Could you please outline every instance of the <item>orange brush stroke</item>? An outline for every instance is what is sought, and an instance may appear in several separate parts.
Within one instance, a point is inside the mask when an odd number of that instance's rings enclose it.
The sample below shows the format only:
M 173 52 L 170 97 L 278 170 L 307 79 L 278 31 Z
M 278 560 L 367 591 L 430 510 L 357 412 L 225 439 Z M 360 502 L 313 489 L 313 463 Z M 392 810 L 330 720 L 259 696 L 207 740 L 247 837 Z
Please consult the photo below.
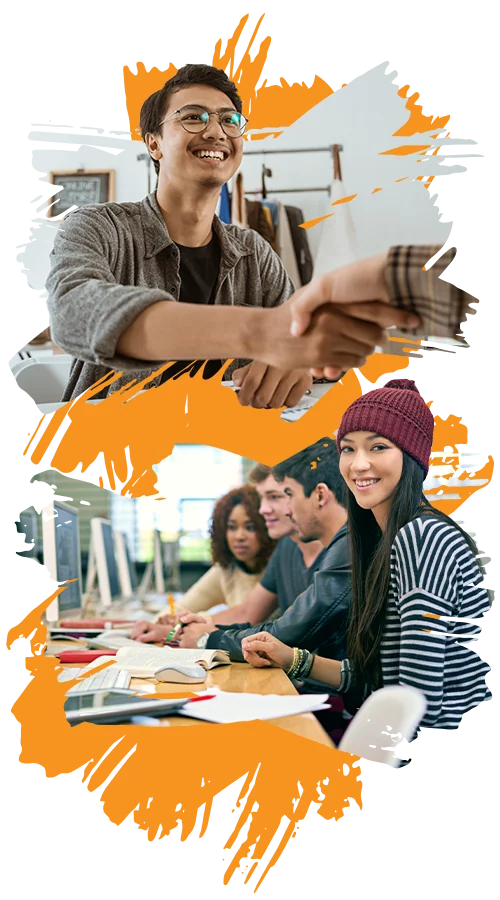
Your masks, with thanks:
M 323 221 L 331 217 L 334 214 L 329 214 L 310 220 L 301 224 L 300 227 L 304 229 L 308 229 L 313 227 Z
M 419 94 L 415 92 L 412 96 L 407 99 L 406 107 L 409 111 L 410 115 L 407 121 L 399 130 L 394 133 L 394 136 L 411 136 L 415 134 L 422 134 L 435 129 L 442 130 L 449 123 L 450 116 L 448 115 L 441 117 L 424 116 L 422 110 L 424 108 L 416 103 L 419 98 Z M 398 95 L 402 98 L 406 98 L 409 88 L 409 84 L 398 90 Z
M 279 410 L 261 410 L 242 407 L 233 391 L 221 385 L 222 373 L 205 381 L 200 370 L 193 378 L 184 376 L 166 381 L 162 386 L 137 394 L 140 385 L 122 388 L 97 405 L 86 404 L 89 392 L 62 408 L 54 429 L 48 427 L 33 450 L 31 459 L 40 463 L 47 449 L 46 433 L 50 430 L 50 441 L 54 438 L 66 413 L 71 421 L 48 464 L 62 472 L 70 473 L 81 464 L 84 473 L 100 452 L 104 453 L 107 472 L 111 474 L 110 487 L 114 489 L 116 480 L 126 482 L 120 493 L 134 497 L 156 494 L 156 477 L 152 467 L 171 453 L 175 444 L 184 442 L 223 446 L 231 452 L 272 465 L 324 435 L 326 421 L 331 423 L 331 432 L 335 429 L 346 406 L 362 393 L 355 373 L 350 372 L 336 385 L 299 421 L 291 425 L 281 419 Z M 128 476 L 125 449 L 128 444 L 133 470 Z M 164 403 L 168 403 L 169 416 L 163 415 Z
M 247 135 L 245 140 L 253 142 L 260 140 L 263 140 L 268 137 L 272 137 L 275 138 L 280 136 L 284 132 L 280 131 L 274 132 L 261 132 L 257 134 Z
M 288 84 L 284 78 L 280 78 L 280 85 L 263 85 L 257 89 L 271 44 L 271 38 L 267 37 L 262 41 L 254 59 L 250 58 L 250 51 L 264 17 L 260 18 L 249 42 L 243 51 L 239 63 L 235 62 L 238 44 L 249 16 L 245 15 L 240 21 L 232 36 L 227 43 L 225 52 L 221 53 L 222 39 L 217 42 L 214 52 L 212 64 L 224 70 L 229 66 L 229 76 L 237 85 L 243 104 L 243 111 L 249 120 L 249 129 L 259 129 L 290 125 L 333 92 L 327 83 L 316 75 L 310 87 L 303 83 Z M 139 125 L 140 109 L 146 98 L 162 87 L 165 82 L 176 73 L 177 69 L 172 62 L 165 71 L 154 68 L 147 72 L 143 63 L 137 63 L 137 74 L 132 73 L 128 66 L 124 67 L 124 85 L 132 140 L 141 140 Z
M 165 382 L 162 386 L 137 393 L 142 384 L 124 387 L 97 405 L 87 404 L 83 396 L 64 407 L 71 421 L 61 438 L 53 455 L 46 463 L 64 473 L 71 473 L 81 465 L 84 473 L 102 452 L 111 489 L 122 483 L 121 494 L 133 497 L 157 495 L 154 466 L 171 453 L 176 443 L 196 443 L 217 447 L 271 466 L 336 430 L 346 407 L 362 394 L 356 372 L 350 371 L 335 385 L 297 422 L 291 424 L 280 419 L 280 410 L 261 410 L 242 407 L 234 391 L 221 385 L 222 371 L 216 376 L 204 381 L 201 369 L 194 377 L 182 376 Z M 444 422 L 437 416 L 433 447 L 435 452 L 451 444 L 467 442 L 467 429 L 456 416 L 451 416 Z M 373 354 L 360 372 L 373 383 L 383 374 L 407 368 L 408 360 L 395 355 Z M 455 510 L 478 486 L 451 487 L 448 493 L 459 493 L 460 501 L 446 501 L 445 495 L 435 499 L 437 504 L 452 502 Z M 33 450 L 31 459 L 42 462 L 45 433 Z M 419 343 L 395 337 L 409 353 L 418 348 Z M 125 449 L 128 445 L 133 472 L 128 472 Z M 491 472 L 489 468 L 482 476 L 490 480 Z M 163 412 L 168 407 L 168 418 Z
M 193 832 L 199 808 L 206 805 L 200 837 L 206 830 L 213 801 L 217 794 L 246 775 L 246 782 L 235 805 L 241 808 L 237 824 L 224 846 L 233 850 L 233 857 L 224 876 L 224 884 L 228 882 L 244 857 L 260 861 L 286 815 L 290 820 L 290 830 L 259 880 L 259 884 L 280 856 L 289 837 L 314 803 L 319 803 L 319 814 L 325 819 L 341 818 L 350 798 L 361 808 L 361 785 L 358 768 L 352 767 L 358 758 L 259 721 L 229 725 L 203 725 L 190 728 L 154 729 L 128 725 L 100 726 L 84 723 L 72 728 L 66 721 L 63 705 L 68 683 L 57 682 L 58 659 L 37 654 L 39 635 L 46 631 L 40 620 L 41 613 L 53 599 L 55 593 L 9 632 L 9 644 L 35 630 L 31 643 L 32 656 L 25 662 L 32 679 L 13 707 L 13 713 L 21 725 L 21 763 L 41 765 L 49 778 L 85 767 L 83 779 L 90 792 L 99 790 L 118 765 L 123 764 L 101 794 L 104 811 L 112 823 L 119 825 L 133 812 L 135 823 L 153 840 L 161 828 L 160 838 L 167 835 L 181 822 L 183 842 Z M 186 769 L 181 779 L 161 778 L 151 759 L 182 759 Z M 298 794 L 298 781 L 304 792 L 295 810 L 294 801 Z M 318 782 L 325 799 L 319 801 Z M 276 771 L 276 759 L 280 759 L 279 778 Z M 242 838 L 248 824 L 248 836 Z
M 335 201 L 330 205 L 334 206 L 340 204 L 347 203 L 351 201 L 356 197 L 358 196 L 357 194 L 353 194 L 339 199 Z
M 404 156 L 422 152 L 430 147 L 432 145 L 402 145 L 395 148 L 388 150 L 380 152 L 380 155 L 391 155 Z

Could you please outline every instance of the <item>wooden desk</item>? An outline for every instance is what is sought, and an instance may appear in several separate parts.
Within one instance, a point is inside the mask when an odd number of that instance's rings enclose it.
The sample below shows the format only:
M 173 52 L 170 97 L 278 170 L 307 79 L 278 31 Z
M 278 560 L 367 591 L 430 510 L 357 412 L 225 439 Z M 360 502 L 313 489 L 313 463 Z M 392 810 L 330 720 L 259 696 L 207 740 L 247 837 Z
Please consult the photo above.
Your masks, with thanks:
M 274 668 L 254 668 L 245 663 L 233 663 L 229 666 L 220 666 L 208 671 L 206 681 L 199 685 L 188 685 L 159 682 L 152 683 L 144 680 L 133 678 L 130 687 L 140 689 L 152 694 L 152 689 L 159 694 L 170 694 L 209 689 L 216 686 L 225 691 L 263 694 L 296 695 L 297 691 L 282 669 Z M 335 746 L 312 712 L 298 715 L 269 720 L 271 724 L 331 747 Z M 170 726 L 187 726 L 209 724 L 198 719 L 190 719 L 186 717 L 174 716 L 167 720 Z
M 217 686 L 224 691 L 265 694 L 294 695 L 298 693 L 282 669 L 274 668 L 255 669 L 245 663 L 233 663 L 229 666 L 220 666 L 208 671 L 206 681 L 200 684 L 187 685 L 132 678 L 130 687 L 148 693 L 169 694 L 195 692 Z M 270 723 L 300 736 L 305 737 L 331 747 L 335 746 L 312 712 L 270 720 Z M 209 724 L 197 719 L 190 719 L 186 717 L 174 716 L 159 720 L 161 724 L 171 727 L 180 727 Z M 47 642 L 47 655 L 53 655 L 56 650 L 77 649 L 79 645 L 74 642 Z M 64 667 L 71 668 L 79 668 L 78 663 Z

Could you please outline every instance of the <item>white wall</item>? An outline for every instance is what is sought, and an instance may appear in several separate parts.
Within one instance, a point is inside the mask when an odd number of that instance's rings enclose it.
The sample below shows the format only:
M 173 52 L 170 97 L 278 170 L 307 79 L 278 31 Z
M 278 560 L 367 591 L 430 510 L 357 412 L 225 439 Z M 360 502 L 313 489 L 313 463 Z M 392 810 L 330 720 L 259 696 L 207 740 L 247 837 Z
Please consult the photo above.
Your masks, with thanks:
M 345 195 L 358 194 L 354 201 L 336 208 L 328 227 L 332 242 L 332 267 L 336 266 L 335 252 L 336 236 L 350 224 L 355 231 L 354 256 L 365 257 L 398 243 L 445 243 L 452 225 L 441 222 L 433 193 L 416 180 L 417 174 L 449 176 L 465 169 L 440 162 L 435 156 L 418 163 L 418 156 L 382 156 L 381 152 L 400 145 L 425 143 L 427 139 L 417 135 L 404 138 L 392 136 L 409 119 L 405 100 L 398 96 L 399 84 L 393 84 L 394 74 L 383 64 L 355 79 L 316 106 L 283 132 L 279 138 L 268 138 L 262 142 L 248 141 L 244 150 L 321 147 L 339 143 L 343 145 L 341 160 Z M 103 133 L 102 129 L 80 129 L 76 132 L 70 128 L 41 126 L 29 136 L 33 143 L 33 166 L 40 174 L 41 193 L 30 241 L 20 256 L 32 287 L 42 290 L 48 271 L 48 258 L 58 222 L 44 218 L 44 202 L 51 194 L 47 173 L 53 170 L 114 168 L 116 173 L 115 199 L 120 202 L 140 200 L 147 192 L 147 164 L 136 157 L 145 152 L 145 144 L 130 140 L 126 132 Z M 273 199 L 272 188 L 328 187 L 332 183 L 333 167 L 331 153 L 300 153 L 295 154 L 244 156 L 242 167 L 246 191 L 260 190 L 262 161 L 272 169 L 269 199 Z M 318 192 L 277 194 L 275 199 L 301 207 L 306 221 L 332 212 L 330 195 Z M 322 223 L 308 231 L 311 248 L 316 256 L 323 227 Z M 151 166 L 151 186 L 155 185 L 154 171 Z M 276 115 L 278 128 L 280 112 L 277 108 Z M 407 177 L 406 181 L 395 183 L 397 179 Z M 384 189 L 372 195 L 375 187 Z

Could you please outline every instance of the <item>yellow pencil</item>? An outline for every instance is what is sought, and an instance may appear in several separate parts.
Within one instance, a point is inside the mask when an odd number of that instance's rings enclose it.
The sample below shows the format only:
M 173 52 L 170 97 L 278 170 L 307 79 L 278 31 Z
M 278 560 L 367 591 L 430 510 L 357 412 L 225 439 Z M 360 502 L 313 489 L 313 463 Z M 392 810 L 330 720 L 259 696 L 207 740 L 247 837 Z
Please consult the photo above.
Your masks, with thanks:
M 170 592 L 168 595 L 168 601 L 171 615 L 175 615 L 175 603 L 173 595 Z

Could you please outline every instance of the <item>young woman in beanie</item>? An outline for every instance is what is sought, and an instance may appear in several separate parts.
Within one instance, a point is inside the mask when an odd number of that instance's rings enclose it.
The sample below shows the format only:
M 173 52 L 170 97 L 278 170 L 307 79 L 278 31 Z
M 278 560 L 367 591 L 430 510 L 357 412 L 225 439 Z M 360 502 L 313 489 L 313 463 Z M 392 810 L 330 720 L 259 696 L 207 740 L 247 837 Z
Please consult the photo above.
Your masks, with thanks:
M 344 413 L 337 435 L 341 473 L 348 488 L 347 507 L 352 556 L 353 600 L 348 639 L 349 659 L 341 661 L 303 657 L 302 668 L 314 679 L 333 686 L 342 693 L 354 692 L 358 700 L 379 687 L 395 684 L 412 685 L 426 695 L 427 709 L 421 725 L 445 728 L 457 728 L 464 713 L 491 696 L 484 679 L 490 668 L 464 643 L 481 629 L 462 620 L 480 618 L 489 608 L 488 592 L 479 585 L 483 577 L 475 557 L 478 551 L 473 541 L 453 520 L 430 505 L 423 495 L 423 482 L 428 471 L 434 424 L 432 415 L 412 380 L 391 380 L 384 388 L 371 391 L 354 402 Z M 278 664 L 289 671 L 300 663 L 299 656 L 308 653 L 279 644 L 271 635 L 260 633 L 243 642 L 244 657 L 255 666 Z

